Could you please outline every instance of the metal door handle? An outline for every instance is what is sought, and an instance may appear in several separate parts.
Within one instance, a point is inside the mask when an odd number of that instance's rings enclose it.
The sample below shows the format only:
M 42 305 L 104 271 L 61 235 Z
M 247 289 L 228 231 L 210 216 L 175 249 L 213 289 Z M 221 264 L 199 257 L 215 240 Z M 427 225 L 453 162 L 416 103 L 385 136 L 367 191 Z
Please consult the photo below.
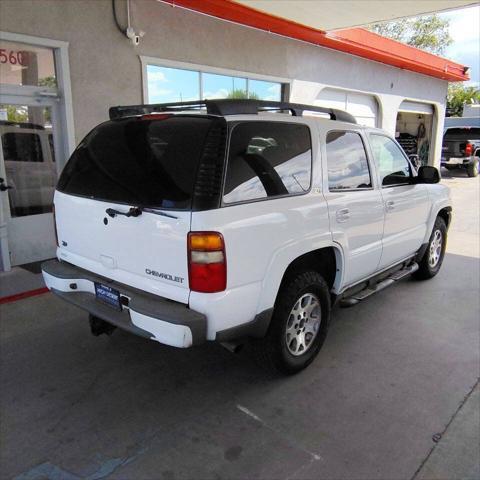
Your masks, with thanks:
M 350 212 L 348 208 L 345 208 L 341 209 L 336 212 L 336 216 L 337 222 L 343 222 L 347 221 L 350 217 Z
M 395 202 L 393 201 L 387 201 L 386 204 L 386 209 L 387 211 L 391 211 L 395 209 Z

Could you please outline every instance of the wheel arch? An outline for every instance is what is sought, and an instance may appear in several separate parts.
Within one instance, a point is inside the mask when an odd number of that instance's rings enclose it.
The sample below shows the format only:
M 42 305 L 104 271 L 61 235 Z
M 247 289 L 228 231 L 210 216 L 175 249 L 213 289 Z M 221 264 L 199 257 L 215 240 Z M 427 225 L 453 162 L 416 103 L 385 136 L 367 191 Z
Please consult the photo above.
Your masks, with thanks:
M 451 222 L 452 211 L 452 207 L 451 206 L 447 206 L 440 209 L 437 213 L 436 217 L 441 217 L 445 222 L 448 230 Z
M 310 270 L 316 271 L 322 275 L 331 291 L 335 292 L 341 282 L 344 265 L 343 253 L 340 247 L 334 244 L 329 244 L 320 248 L 304 251 L 292 256 L 284 264 L 282 269 L 278 271 L 278 275 L 273 275 L 267 274 L 264 285 L 259 311 L 273 307 L 278 296 L 280 290 L 287 279 L 294 273 Z M 273 283 L 272 278 L 277 278 Z

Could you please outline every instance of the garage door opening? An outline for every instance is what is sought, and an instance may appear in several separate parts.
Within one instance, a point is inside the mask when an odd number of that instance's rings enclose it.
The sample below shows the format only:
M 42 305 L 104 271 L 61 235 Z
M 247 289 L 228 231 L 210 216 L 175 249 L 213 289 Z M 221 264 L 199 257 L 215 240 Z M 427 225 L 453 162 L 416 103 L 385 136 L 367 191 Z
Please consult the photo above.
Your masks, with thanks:
M 432 105 L 408 101 L 404 101 L 400 106 L 396 122 L 396 138 L 405 151 L 409 156 L 418 155 L 418 165 L 425 165 L 429 164 L 433 132 L 433 128 L 434 110 Z

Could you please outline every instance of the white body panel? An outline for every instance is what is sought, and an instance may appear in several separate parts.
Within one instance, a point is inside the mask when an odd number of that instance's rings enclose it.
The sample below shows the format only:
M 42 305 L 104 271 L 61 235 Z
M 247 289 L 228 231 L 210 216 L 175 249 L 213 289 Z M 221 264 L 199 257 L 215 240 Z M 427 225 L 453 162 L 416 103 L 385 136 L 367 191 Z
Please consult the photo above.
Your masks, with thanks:
M 285 271 L 294 260 L 307 253 L 325 247 L 333 247 L 337 262 L 337 271 L 333 291 L 338 294 L 350 286 L 415 253 L 428 238 L 438 211 L 443 207 L 451 205 L 447 188 L 441 185 L 412 185 L 380 189 L 374 162 L 366 145 L 374 188 L 362 191 L 329 192 L 324 145 L 326 133 L 331 130 L 356 130 L 368 141 L 368 136 L 364 132 L 373 130 L 356 125 L 322 119 L 274 114 L 227 116 L 227 121 L 274 121 L 306 124 L 310 127 L 313 153 L 311 189 L 304 194 L 251 201 L 198 212 L 169 212 L 179 218 L 173 219 L 145 212 L 138 218 L 115 217 L 104 224 L 105 210 L 110 207 L 126 212 L 130 206 L 96 201 L 55 192 L 55 201 L 59 241 L 58 258 L 100 275 L 154 294 L 189 305 L 190 309 L 205 315 L 207 319 L 207 340 L 215 340 L 217 332 L 253 321 L 256 315 L 273 307 Z M 227 271 L 227 289 L 218 293 L 199 293 L 188 290 L 187 235 L 189 231 L 218 231 L 224 236 Z M 173 339 L 162 340 L 160 333 L 156 338 L 163 343 L 188 345 L 188 334 L 176 331 Z M 177 282 L 146 274 L 145 268 L 170 274 L 184 280 Z M 142 321 L 146 330 L 152 331 L 151 320 L 141 319 L 137 314 L 135 324 Z M 393 200 L 396 204 L 393 211 L 385 212 L 386 203 Z M 350 210 L 345 221 L 336 214 L 342 209 Z
M 283 274 L 290 263 L 303 254 L 315 249 L 333 245 L 329 228 L 328 209 L 322 194 L 311 194 L 230 206 L 216 210 L 192 213 L 192 231 L 208 230 L 219 231 L 224 236 L 226 247 L 227 271 L 227 291 L 215 294 L 203 294 L 192 292 L 190 296 L 190 308 L 208 316 L 208 338 L 214 338 L 214 333 L 253 320 L 256 314 L 273 306 Z
M 382 237 L 384 225 L 384 209 L 381 195 L 378 190 L 372 190 L 353 192 L 338 192 L 326 194 L 329 209 L 330 223 L 333 240 L 342 246 L 345 258 L 344 285 L 350 285 L 372 274 L 377 270 L 382 253 Z
M 188 295 L 187 235 L 190 229 L 190 212 L 175 212 L 176 219 L 145 212 L 139 217 L 127 217 L 118 215 L 111 219 L 106 213 L 107 207 L 127 212 L 130 206 L 92 200 L 82 197 L 67 195 L 57 191 L 55 195 L 55 209 L 57 220 L 57 231 L 60 246 L 57 255 L 61 259 L 103 276 L 148 292 L 183 303 L 188 303 Z M 147 270 L 167 274 L 178 281 L 146 273 Z
M 385 222 L 383 238 L 383 250 L 379 268 L 384 268 L 413 254 L 420 248 L 425 238 L 431 207 L 427 189 L 425 185 L 405 185 L 403 186 L 383 188 L 381 193 L 385 204 Z

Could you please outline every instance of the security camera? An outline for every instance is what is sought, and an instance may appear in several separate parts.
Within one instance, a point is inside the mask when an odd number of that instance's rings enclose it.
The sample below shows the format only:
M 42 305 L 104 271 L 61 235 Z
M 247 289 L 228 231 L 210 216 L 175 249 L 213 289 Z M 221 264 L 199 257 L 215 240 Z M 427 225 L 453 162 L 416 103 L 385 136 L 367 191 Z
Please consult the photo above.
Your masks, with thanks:
M 146 34 L 142 31 L 141 31 L 137 34 L 132 27 L 128 27 L 126 31 L 126 35 L 132 42 L 134 46 L 138 46 L 140 42 L 140 39 Z

